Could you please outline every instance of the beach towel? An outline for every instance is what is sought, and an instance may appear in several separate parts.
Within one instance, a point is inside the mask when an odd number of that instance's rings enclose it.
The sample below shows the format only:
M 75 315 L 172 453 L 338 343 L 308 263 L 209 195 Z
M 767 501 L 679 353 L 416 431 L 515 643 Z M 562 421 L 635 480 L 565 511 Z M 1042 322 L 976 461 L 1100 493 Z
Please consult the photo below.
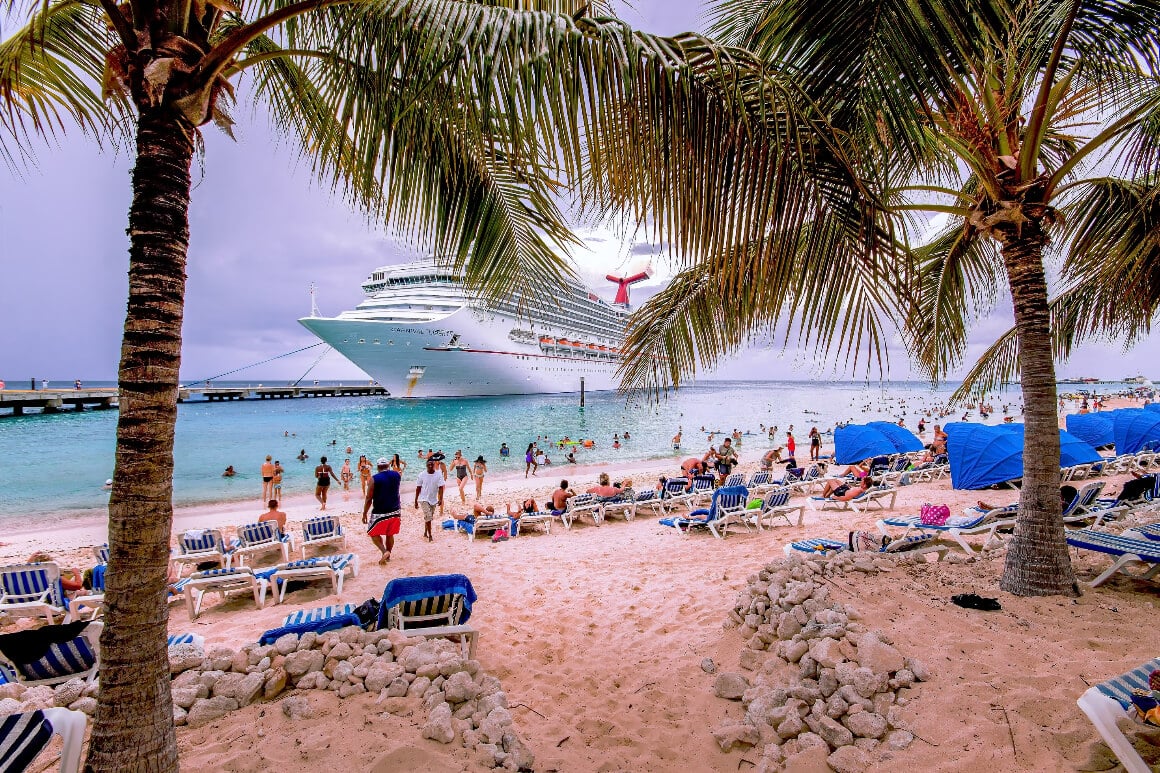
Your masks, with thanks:
M 378 625 L 380 629 L 386 627 L 388 610 L 392 607 L 404 602 L 421 600 L 445 594 L 458 594 L 463 596 L 462 612 L 459 624 L 466 623 L 471 614 L 471 607 L 477 597 L 470 580 L 463 574 L 451 574 L 417 577 L 396 578 L 387 584 L 380 606 Z
M 52 625 L 8 634 L 0 635 L 0 653 L 16 664 L 34 663 L 44 657 L 52 646 L 68 643 L 80 636 L 90 621 L 79 621 L 62 625 Z
M 286 626 L 265 631 L 258 640 L 259 645 L 271 645 L 280 637 L 287 634 L 294 634 L 300 637 L 305 633 L 312 632 L 319 634 L 343 628 L 349 626 L 362 626 L 359 616 L 352 613 Z

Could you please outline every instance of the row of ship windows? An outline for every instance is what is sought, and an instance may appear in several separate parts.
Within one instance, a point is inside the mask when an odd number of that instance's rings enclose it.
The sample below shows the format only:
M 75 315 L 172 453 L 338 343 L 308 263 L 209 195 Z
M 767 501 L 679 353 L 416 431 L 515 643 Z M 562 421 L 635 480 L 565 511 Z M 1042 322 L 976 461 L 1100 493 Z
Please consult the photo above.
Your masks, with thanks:
M 381 339 L 374 339 L 370 342 L 374 345 L 381 345 Z M 366 344 L 367 340 L 365 338 L 357 339 L 357 344 Z M 394 340 L 388 340 L 386 345 L 394 346 Z M 350 338 L 344 338 L 342 343 L 350 343 Z M 406 341 L 405 344 L 406 346 L 410 346 L 410 341 Z

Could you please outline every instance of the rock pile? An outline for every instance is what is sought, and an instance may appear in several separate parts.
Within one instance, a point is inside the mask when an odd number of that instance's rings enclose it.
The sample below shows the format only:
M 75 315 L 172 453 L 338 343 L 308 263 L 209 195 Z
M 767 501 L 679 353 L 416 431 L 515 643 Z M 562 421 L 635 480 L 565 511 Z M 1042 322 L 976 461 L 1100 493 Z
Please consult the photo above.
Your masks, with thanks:
M 427 720 L 422 729 L 423 736 L 445 744 L 457 741 L 467 748 L 478 750 L 483 763 L 511 770 L 532 770 L 534 756 L 515 732 L 506 696 L 497 677 L 484 672 L 478 661 L 465 659 L 457 642 L 408 636 L 397 630 L 366 632 L 354 626 L 327 633 L 282 636 L 271 645 L 246 644 L 239 651 L 217 646 L 204 651 L 196 644 L 179 644 L 169 649 L 175 724 L 194 727 L 206 724 L 257 701 L 272 699 L 288 689 L 334 691 L 341 699 L 364 693 L 377 693 L 379 705 L 388 713 L 405 713 L 421 705 L 427 710 Z M 76 680 L 54 687 L 0 684 L 0 716 L 50 706 L 65 706 L 92 714 L 96 711 L 96 685 Z M 291 695 L 281 701 L 283 712 L 293 720 L 313 717 L 313 707 L 303 696 Z
M 900 713 L 911 698 L 913 684 L 930 678 L 925 667 L 916 659 L 904 657 L 884 634 L 867 630 L 855 610 L 830 600 L 826 578 L 852 571 L 871 573 L 894 570 L 897 560 L 864 553 L 840 553 L 830 558 L 795 555 L 770 564 L 750 579 L 730 614 L 729 626 L 737 627 L 747 643 L 740 657 L 740 668 L 753 673 L 752 678 L 737 672 L 719 673 L 714 684 L 716 696 L 742 702 L 747 711 L 742 722 L 726 724 L 713 732 L 718 743 L 726 752 L 735 745 L 764 745 L 759 771 L 777 771 L 789 765 L 851 773 L 869 768 L 876 750 L 905 749 L 914 739 Z

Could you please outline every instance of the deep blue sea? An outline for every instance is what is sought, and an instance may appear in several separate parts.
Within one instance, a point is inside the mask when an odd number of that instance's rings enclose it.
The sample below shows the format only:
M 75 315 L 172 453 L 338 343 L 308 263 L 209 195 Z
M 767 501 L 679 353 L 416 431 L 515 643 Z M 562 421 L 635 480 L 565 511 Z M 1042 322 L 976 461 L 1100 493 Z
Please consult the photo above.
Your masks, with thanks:
M 744 461 L 772 446 L 759 425 L 778 426 L 777 446 L 785 443 L 785 431 L 793 424 L 798 446 L 807 446 L 806 434 L 812 425 L 826 431 L 839 421 L 903 418 L 913 430 L 920 413 L 945 401 L 950 391 L 912 382 L 833 383 L 829 382 L 704 382 L 681 390 L 660 403 L 629 401 L 617 393 L 589 393 L 583 410 L 577 394 L 410 401 L 381 398 L 312 398 L 214 403 L 191 401 L 179 406 L 174 465 L 174 502 L 176 506 L 253 498 L 260 485 L 260 464 L 269 453 L 285 466 L 284 495 L 312 492 L 314 465 L 325 454 L 336 471 L 352 446 L 352 467 L 362 453 L 373 459 L 398 452 L 414 468 L 418 449 L 442 449 L 449 459 L 460 448 L 469 459 L 484 455 L 492 472 L 522 469 L 524 448 L 535 438 L 595 438 L 598 447 L 580 452 L 581 463 L 677 456 L 669 444 L 679 427 L 684 429 L 683 456 L 703 452 L 708 444 L 700 428 L 729 432 L 736 428 L 750 433 L 739 447 Z M 47 513 L 104 508 L 108 497 L 100 485 L 113 474 L 116 411 L 93 411 L 0 418 L 0 445 L 5 451 L 5 496 L 0 499 L 0 517 L 38 516 Z M 990 400 L 1000 414 L 1007 403 L 1018 414 L 1018 392 Z M 618 451 L 612 448 L 613 434 L 627 431 L 632 435 Z M 512 449 L 506 463 L 497 454 L 502 441 Z M 239 471 L 235 478 L 220 477 L 227 464 Z M 295 459 L 302 448 L 310 457 L 305 463 Z

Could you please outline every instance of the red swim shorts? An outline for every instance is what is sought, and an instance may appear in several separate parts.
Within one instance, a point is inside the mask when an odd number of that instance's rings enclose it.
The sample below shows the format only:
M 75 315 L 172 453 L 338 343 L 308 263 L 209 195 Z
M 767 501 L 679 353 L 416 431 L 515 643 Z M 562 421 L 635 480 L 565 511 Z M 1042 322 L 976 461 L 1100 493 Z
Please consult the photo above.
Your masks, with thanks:
M 400 515 L 397 512 L 389 514 L 372 514 L 370 523 L 367 532 L 369 536 L 380 536 L 384 537 L 397 535 L 400 531 L 401 523 Z

